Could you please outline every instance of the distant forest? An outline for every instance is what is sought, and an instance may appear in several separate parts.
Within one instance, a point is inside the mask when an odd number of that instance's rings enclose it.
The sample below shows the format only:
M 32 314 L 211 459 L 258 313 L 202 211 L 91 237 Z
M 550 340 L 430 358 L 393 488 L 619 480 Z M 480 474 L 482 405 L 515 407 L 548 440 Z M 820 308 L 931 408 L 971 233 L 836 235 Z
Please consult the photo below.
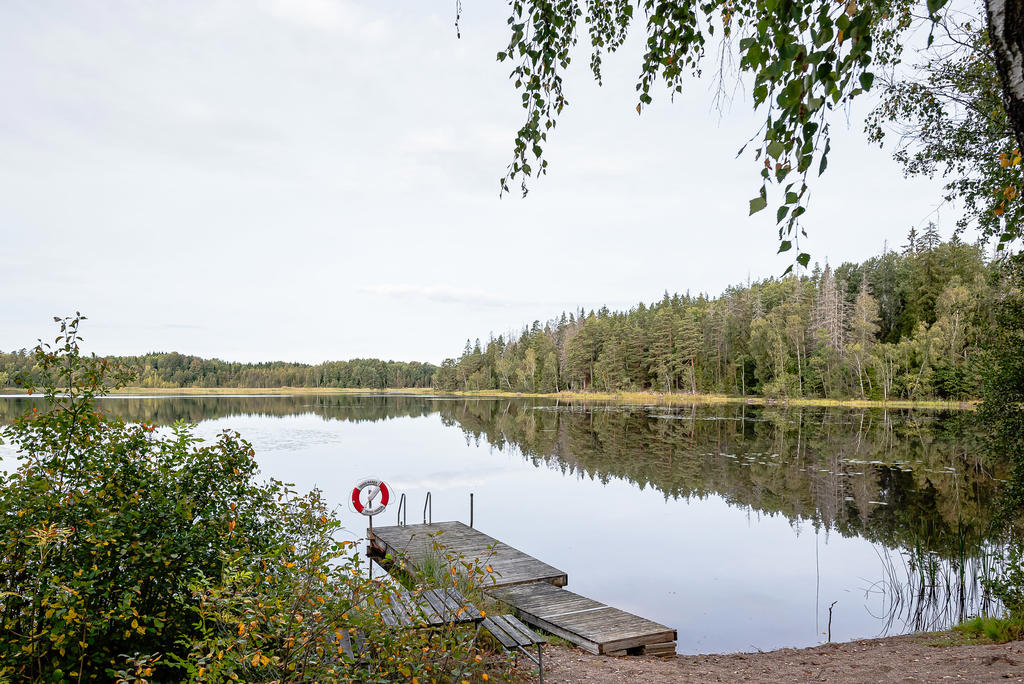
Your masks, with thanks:
M 547 393 L 562 390 L 653 391 L 794 397 L 897 399 L 964 399 L 978 396 L 983 365 L 982 340 L 992 332 L 991 303 L 1005 293 L 996 263 L 985 260 L 982 247 L 954 239 L 943 242 L 933 224 L 921 234 L 912 229 L 901 251 L 888 251 L 861 264 L 847 263 L 779 279 L 774 278 L 730 288 L 719 297 L 665 294 L 661 301 L 622 312 L 581 310 L 544 323 L 535 322 L 515 337 L 498 336 L 483 345 L 467 341 L 461 357 L 444 361 L 434 378 L 434 387 L 447 390 L 498 390 Z
M 282 362 L 243 364 L 166 352 L 119 358 L 138 370 L 141 387 L 339 387 L 373 389 L 433 387 L 440 390 L 492 390 L 545 393 L 561 391 L 646 391 L 799 397 L 895 399 L 964 399 L 978 396 L 984 364 L 983 340 L 993 332 L 992 303 L 1006 294 L 998 263 L 986 260 L 982 247 L 953 239 L 942 242 L 934 225 L 922 233 L 912 230 L 904 246 L 858 264 L 851 263 L 729 288 L 720 296 L 668 294 L 649 306 L 642 303 L 625 312 L 579 310 L 542 323 L 538 320 L 515 335 L 491 337 L 486 344 L 467 342 L 460 357 L 447 359 L 440 365 L 360 359 L 312 365 Z M 29 351 L 0 352 L 0 387 L 12 387 L 18 371 L 34 373 Z
M 428 363 L 384 361 L 377 359 L 355 359 L 348 361 L 327 362 L 315 365 L 284 362 L 236 363 L 169 352 L 111 358 L 137 370 L 139 378 L 132 385 L 151 388 L 223 387 L 227 388 L 336 387 L 372 389 L 429 387 L 437 366 Z M 20 371 L 38 380 L 31 351 L 20 350 L 12 353 L 0 353 L 0 387 L 12 387 Z

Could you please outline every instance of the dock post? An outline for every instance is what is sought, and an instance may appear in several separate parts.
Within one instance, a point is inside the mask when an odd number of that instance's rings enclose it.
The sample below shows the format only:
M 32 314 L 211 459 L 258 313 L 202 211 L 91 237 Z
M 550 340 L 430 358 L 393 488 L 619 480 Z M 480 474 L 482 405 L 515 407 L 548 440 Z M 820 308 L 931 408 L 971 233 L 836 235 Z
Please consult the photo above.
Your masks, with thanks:
M 474 495 L 471 491 L 470 496 L 470 518 L 469 527 L 473 529 L 474 511 L 474 505 L 473 507 L 474 499 Z

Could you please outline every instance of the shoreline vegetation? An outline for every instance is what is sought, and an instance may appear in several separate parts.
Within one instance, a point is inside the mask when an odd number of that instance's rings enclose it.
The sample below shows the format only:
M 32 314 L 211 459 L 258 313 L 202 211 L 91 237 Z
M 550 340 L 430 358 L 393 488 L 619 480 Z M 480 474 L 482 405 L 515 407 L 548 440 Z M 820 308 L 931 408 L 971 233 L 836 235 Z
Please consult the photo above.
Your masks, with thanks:
M 974 410 L 979 400 L 959 401 L 937 400 L 891 400 L 800 398 L 793 397 L 733 396 L 717 394 L 664 393 L 651 391 L 637 392 L 564 391 L 555 393 L 512 392 L 497 390 L 446 391 L 429 388 L 392 388 L 380 389 L 321 387 L 283 387 L 267 388 L 197 387 L 172 388 L 123 387 L 108 396 L 219 396 L 242 395 L 342 395 L 365 394 L 508 399 L 523 398 L 535 398 L 571 402 L 615 403 L 624 405 L 673 406 L 739 404 L 758 406 L 865 408 Z

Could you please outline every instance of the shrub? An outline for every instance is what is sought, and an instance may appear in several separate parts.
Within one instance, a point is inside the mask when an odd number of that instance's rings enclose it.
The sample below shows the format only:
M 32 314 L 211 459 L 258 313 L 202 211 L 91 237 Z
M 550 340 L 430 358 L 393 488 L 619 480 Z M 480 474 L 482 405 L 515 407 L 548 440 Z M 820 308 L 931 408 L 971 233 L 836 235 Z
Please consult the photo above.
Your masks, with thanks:
M 164 432 L 104 415 L 94 400 L 110 388 L 122 386 L 132 375 L 100 358 L 79 353 L 81 315 L 62 320 L 54 345 L 42 343 L 33 351 L 45 401 L 2 431 L 19 452 L 17 470 L 0 476 L 0 681 L 246 681 L 355 680 L 369 682 L 421 677 L 423 681 L 482 672 L 486 661 L 475 651 L 474 630 L 454 627 L 434 631 L 384 628 L 373 605 L 388 599 L 389 587 L 364 578 L 354 543 L 335 540 L 340 525 L 317 491 L 301 497 L 278 481 L 257 485 L 253 447 L 235 432 L 223 432 L 213 444 L 201 441 L 183 422 Z M 367 634 L 368 647 L 360 658 L 349 658 L 340 650 L 338 637 L 352 629 Z

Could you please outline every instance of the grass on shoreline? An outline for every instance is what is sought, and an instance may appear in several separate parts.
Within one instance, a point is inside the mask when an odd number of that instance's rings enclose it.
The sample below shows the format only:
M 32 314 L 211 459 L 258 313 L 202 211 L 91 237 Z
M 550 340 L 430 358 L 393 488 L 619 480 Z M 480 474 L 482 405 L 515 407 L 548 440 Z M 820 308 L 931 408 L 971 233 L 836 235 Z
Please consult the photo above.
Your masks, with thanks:
M 523 393 L 494 390 L 470 391 L 441 391 L 429 388 L 408 388 L 370 389 L 321 387 L 282 387 L 264 388 L 202 387 L 168 388 L 128 387 L 117 391 L 115 395 L 186 395 L 190 396 L 219 395 L 379 394 L 390 395 L 460 396 L 471 398 L 541 398 L 572 402 L 598 402 L 660 406 L 742 404 L 764 406 L 815 407 L 943 409 L 970 410 L 975 408 L 976 402 L 932 400 L 923 401 L 903 400 L 870 400 L 852 399 L 842 400 L 815 398 L 770 398 L 755 396 L 730 396 L 726 395 L 647 392 L 589 392 Z

